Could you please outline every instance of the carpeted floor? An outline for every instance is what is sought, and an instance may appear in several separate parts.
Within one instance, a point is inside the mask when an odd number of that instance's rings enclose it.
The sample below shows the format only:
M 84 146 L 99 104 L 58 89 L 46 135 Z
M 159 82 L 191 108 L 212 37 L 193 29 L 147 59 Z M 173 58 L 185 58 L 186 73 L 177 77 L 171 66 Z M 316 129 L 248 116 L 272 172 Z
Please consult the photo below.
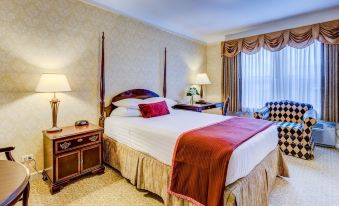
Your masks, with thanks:
M 279 177 L 276 181 L 275 186 L 270 196 L 270 206 L 311 206 L 309 205 L 318 206 L 334 206 L 339 205 L 339 150 L 316 147 L 315 152 L 315 160 L 307 161 L 285 155 L 289 168 L 290 174 L 290 178 L 283 179 Z
M 270 206 L 307 206 L 312 205 L 323 206 L 339 205 L 339 150 L 329 149 L 317 147 L 315 151 L 316 160 L 307 161 L 287 156 L 285 156 L 290 170 L 290 178 L 278 178 L 273 191 L 270 196 Z M 86 206 L 155 206 L 163 205 L 160 198 L 147 192 L 138 190 L 126 180 L 120 176 L 120 174 L 111 168 L 107 168 L 104 175 L 85 178 L 67 186 L 58 193 L 52 196 L 49 192 L 48 185 L 39 178 L 34 178 L 31 182 L 30 206 L 50 205 L 57 206 L 63 205 Z

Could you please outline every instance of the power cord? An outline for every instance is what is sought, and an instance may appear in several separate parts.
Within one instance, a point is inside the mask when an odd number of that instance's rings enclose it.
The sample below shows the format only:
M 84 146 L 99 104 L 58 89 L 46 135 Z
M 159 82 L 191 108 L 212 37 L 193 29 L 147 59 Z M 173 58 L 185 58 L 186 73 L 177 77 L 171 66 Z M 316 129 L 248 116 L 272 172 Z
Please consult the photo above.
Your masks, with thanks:
M 29 167 L 30 166 L 38 173 L 36 174 L 40 174 L 40 173 L 37 169 L 37 164 L 35 159 L 33 158 L 29 158 L 29 160 L 28 158 L 26 162 L 28 163 Z M 33 160 L 34 164 L 32 165 L 31 163 Z

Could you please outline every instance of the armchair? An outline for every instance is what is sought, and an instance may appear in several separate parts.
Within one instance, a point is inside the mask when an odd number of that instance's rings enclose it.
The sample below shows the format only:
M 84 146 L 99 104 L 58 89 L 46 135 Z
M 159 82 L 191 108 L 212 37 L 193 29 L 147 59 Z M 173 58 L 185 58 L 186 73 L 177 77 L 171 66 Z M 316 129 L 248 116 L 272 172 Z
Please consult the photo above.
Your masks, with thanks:
M 229 95 L 226 99 L 226 101 L 224 101 L 224 103 L 222 111 L 222 115 L 226 116 L 227 114 L 230 101 L 230 97 Z
M 254 118 L 259 119 L 261 119 L 268 120 L 269 116 L 269 108 L 266 106 L 262 108 L 253 113 L 254 117 Z
M 15 147 L 11 146 L 9 147 L 0 148 L 0 153 L 5 153 L 5 155 L 7 159 L 7 160 L 11 161 L 15 161 L 11 154 L 11 151 L 15 149 Z
M 314 143 L 312 137 L 312 127 L 316 124 L 317 120 L 317 115 L 312 105 L 290 101 L 285 100 L 285 101 L 274 102 L 270 102 L 266 103 L 264 107 L 254 113 L 254 118 L 261 119 L 265 119 L 270 121 L 274 121 L 277 125 L 278 133 L 278 143 L 281 149 L 285 154 L 297 157 L 308 160 L 314 158 Z
M 0 153 L 5 153 L 6 159 L 13 163 L 8 164 L 9 162 L 2 167 L 5 172 L 0 175 L 2 179 L 0 182 L 5 183 L 6 189 L 4 190 L 0 190 L 1 194 L 0 195 L 0 205 L 15 205 L 18 201 L 22 201 L 23 206 L 28 206 L 28 201 L 30 188 L 29 177 L 29 172 L 27 168 L 21 164 L 15 162 L 14 158 L 12 157 L 11 152 L 16 148 L 12 146 L 0 148 Z M 6 181 L 2 180 L 6 179 Z M 21 169 L 19 168 L 24 167 Z M 3 161 L 6 162 L 8 161 Z

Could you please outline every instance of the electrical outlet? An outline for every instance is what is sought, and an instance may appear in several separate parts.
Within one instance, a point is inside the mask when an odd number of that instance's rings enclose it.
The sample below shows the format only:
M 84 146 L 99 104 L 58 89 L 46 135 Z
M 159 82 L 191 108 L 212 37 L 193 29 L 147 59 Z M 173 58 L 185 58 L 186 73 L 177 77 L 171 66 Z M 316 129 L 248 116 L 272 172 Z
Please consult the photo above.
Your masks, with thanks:
M 31 161 L 34 159 L 34 155 L 32 154 L 26 154 L 28 155 L 23 155 L 22 158 L 22 162 L 26 162 Z

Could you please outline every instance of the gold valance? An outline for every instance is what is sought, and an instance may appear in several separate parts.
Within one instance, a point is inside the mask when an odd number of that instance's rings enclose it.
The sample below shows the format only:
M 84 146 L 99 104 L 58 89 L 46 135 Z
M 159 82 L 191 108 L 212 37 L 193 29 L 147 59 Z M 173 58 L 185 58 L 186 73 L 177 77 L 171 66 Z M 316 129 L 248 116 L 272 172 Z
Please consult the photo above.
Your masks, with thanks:
M 258 51 L 262 48 L 266 49 L 270 51 L 278 51 L 282 49 L 287 45 L 296 48 L 302 48 L 306 47 L 314 42 L 315 39 L 325 44 L 339 44 L 339 20 L 335 20 L 329 22 L 321 23 L 297 28 L 280 31 L 266 34 L 258 35 L 240 39 L 222 42 L 221 48 L 222 56 L 230 57 L 234 57 L 240 52 L 252 54 Z

